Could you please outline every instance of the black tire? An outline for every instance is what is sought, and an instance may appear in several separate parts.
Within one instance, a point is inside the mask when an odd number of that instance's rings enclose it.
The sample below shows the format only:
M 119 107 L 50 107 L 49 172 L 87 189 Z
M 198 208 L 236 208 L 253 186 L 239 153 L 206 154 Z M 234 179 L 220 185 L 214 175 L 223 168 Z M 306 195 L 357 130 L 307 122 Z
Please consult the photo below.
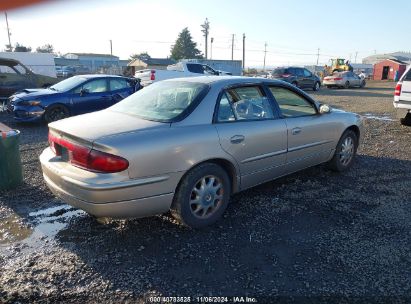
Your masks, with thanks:
M 363 80 L 360 85 L 360 88 L 364 88 L 366 84 L 367 83 Z
M 226 171 L 215 163 L 203 163 L 189 171 L 183 178 L 175 193 L 171 208 L 172 215 L 179 221 L 185 225 L 192 228 L 202 228 L 213 224 L 222 216 L 228 204 L 231 192 L 231 186 L 229 177 Z M 220 185 L 221 187 L 213 192 L 213 190 Z M 210 178 L 215 178 L 214 183 Z M 204 184 L 201 183 L 204 179 Z
M 400 123 L 405 126 L 411 126 L 411 113 L 409 112 L 408 112 L 405 117 L 400 119 Z
M 317 91 L 320 90 L 320 86 L 321 86 L 320 82 L 316 81 L 318 82 L 315 82 L 313 89 L 313 91 Z
M 54 105 L 47 108 L 45 113 L 44 116 L 45 121 L 48 123 L 66 118 L 70 116 L 69 114 L 70 114 L 68 109 L 66 106 L 62 105 Z
M 350 85 L 349 81 L 346 81 L 344 85 L 344 88 L 347 89 L 351 86 Z
M 333 171 L 342 172 L 348 169 L 352 166 L 357 151 L 358 145 L 358 140 L 357 136 L 355 132 L 351 130 L 346 130 L 341 137 L 337 145 L 333 158 L 329 161 L 328 165 Z M 352 150 L 348 151 L 347 149 L 344 156 L 344 147 L 347 143 L 346 140 L 351 141 L 353 146 L 352 145 Z M 351 155 L 347 161 L 348 153 L 351 153 Z

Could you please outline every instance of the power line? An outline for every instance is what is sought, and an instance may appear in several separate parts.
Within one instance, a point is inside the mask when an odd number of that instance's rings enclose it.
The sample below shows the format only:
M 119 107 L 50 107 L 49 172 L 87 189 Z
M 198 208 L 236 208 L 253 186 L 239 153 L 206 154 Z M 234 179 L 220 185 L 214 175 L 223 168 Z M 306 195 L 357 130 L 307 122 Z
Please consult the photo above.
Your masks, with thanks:
M 267 45 L 267 43 L 265 43 L 264 46 L 264 58 L 263 71 L 265 71 L 266 61 L 266 57 L 267 49 L 266 51 Z

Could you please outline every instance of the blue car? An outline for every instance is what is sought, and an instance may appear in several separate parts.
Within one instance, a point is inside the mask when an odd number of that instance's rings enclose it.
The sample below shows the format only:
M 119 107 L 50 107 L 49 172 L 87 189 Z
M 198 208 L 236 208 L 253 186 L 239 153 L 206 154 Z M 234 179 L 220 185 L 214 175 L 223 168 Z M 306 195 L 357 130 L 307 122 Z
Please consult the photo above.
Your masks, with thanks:
M 25 122 L 42 121 L 50 122 L 62 119 L 67 117 L 99 110 L 104 109 L 113 105 L 133 93 L 140 88 L 140 86 L 137 79 L 110 75 L 82 75 L 72 77 L 62 81 L 46 89 L 27 89 L 17 92 L 9 98 L 7 108 L 8 112 L 13 114 L 16 120 Z

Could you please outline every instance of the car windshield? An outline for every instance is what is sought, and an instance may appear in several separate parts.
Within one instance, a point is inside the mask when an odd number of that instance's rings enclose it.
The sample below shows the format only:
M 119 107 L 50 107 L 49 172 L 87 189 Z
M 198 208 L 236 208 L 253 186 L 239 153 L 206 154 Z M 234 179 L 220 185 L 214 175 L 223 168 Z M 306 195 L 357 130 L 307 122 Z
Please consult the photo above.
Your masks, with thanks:
M 74 76 L 64 80 L 50 87 L 51 90 L 53 90 L 61 92 L 65 92 L 70 90 L 74 88 L 82 83 L 87 79 L 83 77 Z
M 111 107 L 110 110 L 133 115 L 149 120 L 167 122 L 171 122 L 192 105 L 194 100 L 195 100 L 207 90 L 207 85 L 200 83 L 173 81 L 155 83 L 137 92 Z

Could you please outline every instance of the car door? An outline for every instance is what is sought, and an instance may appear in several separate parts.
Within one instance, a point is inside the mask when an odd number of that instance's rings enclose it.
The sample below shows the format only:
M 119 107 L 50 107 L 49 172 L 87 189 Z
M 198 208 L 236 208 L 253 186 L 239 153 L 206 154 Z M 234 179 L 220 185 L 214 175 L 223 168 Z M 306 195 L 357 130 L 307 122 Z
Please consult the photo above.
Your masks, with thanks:
M 108 78 L 99 78 L 97 79 L 93 79 L 74 89 L 71 99 L 72 106 L 72 110 L 73 114 L 77 115 L 78 114 L 87 113 L 103 109 L 109 107 L 111 104 L 111 96 L 108 87 Z
M 244 189 L 274 178 L 283 174 L 286 157 L 287 141 L 287 131 L 285 121 L 280 119 L 277 113 L 272 106 L 272 100 L 266 97 L 266 92 L 262 86 L 254 85 L 241 86 L 224 90 L 218 102 L 215 118 L 215 126 L 219 135 L 221 147 L 235 159 L 239 165 L 241 177 L 241 188 Z
M 304 79 L 303 81 L 305 89 L 306 88 L 313 88 L 315 83 L 315 78 L 314 78 L 312 73 L 306 69 L 303 69 Z
M 337 127 L 335 122 L 330 119 L 330 116 L 319 114 L 315 104 L 306 97 L 289 88 L 275 85 L 269 85 L 269 88 L 279 108 L 282 117 L 287 127 L 287 135 L 288 143 L 287 147 L 286 168 L 287 174 L 328 160 L 332 152 L 336 145 L 335 139 Z
M 113 105 L 118 102 L 132 94 L 134 92 L 133 83 L 124 78 L 111 78 L 109 79 L 110 91 L 110 104 L 109 106 Z
M 26 74 L 21 72 L 10 65 L 0 65 L 0 97 L 6 98 L 8 97 L 17 91 L 24 89 L 33 88 L 35 87 L 34 83 L 31 80 Z

